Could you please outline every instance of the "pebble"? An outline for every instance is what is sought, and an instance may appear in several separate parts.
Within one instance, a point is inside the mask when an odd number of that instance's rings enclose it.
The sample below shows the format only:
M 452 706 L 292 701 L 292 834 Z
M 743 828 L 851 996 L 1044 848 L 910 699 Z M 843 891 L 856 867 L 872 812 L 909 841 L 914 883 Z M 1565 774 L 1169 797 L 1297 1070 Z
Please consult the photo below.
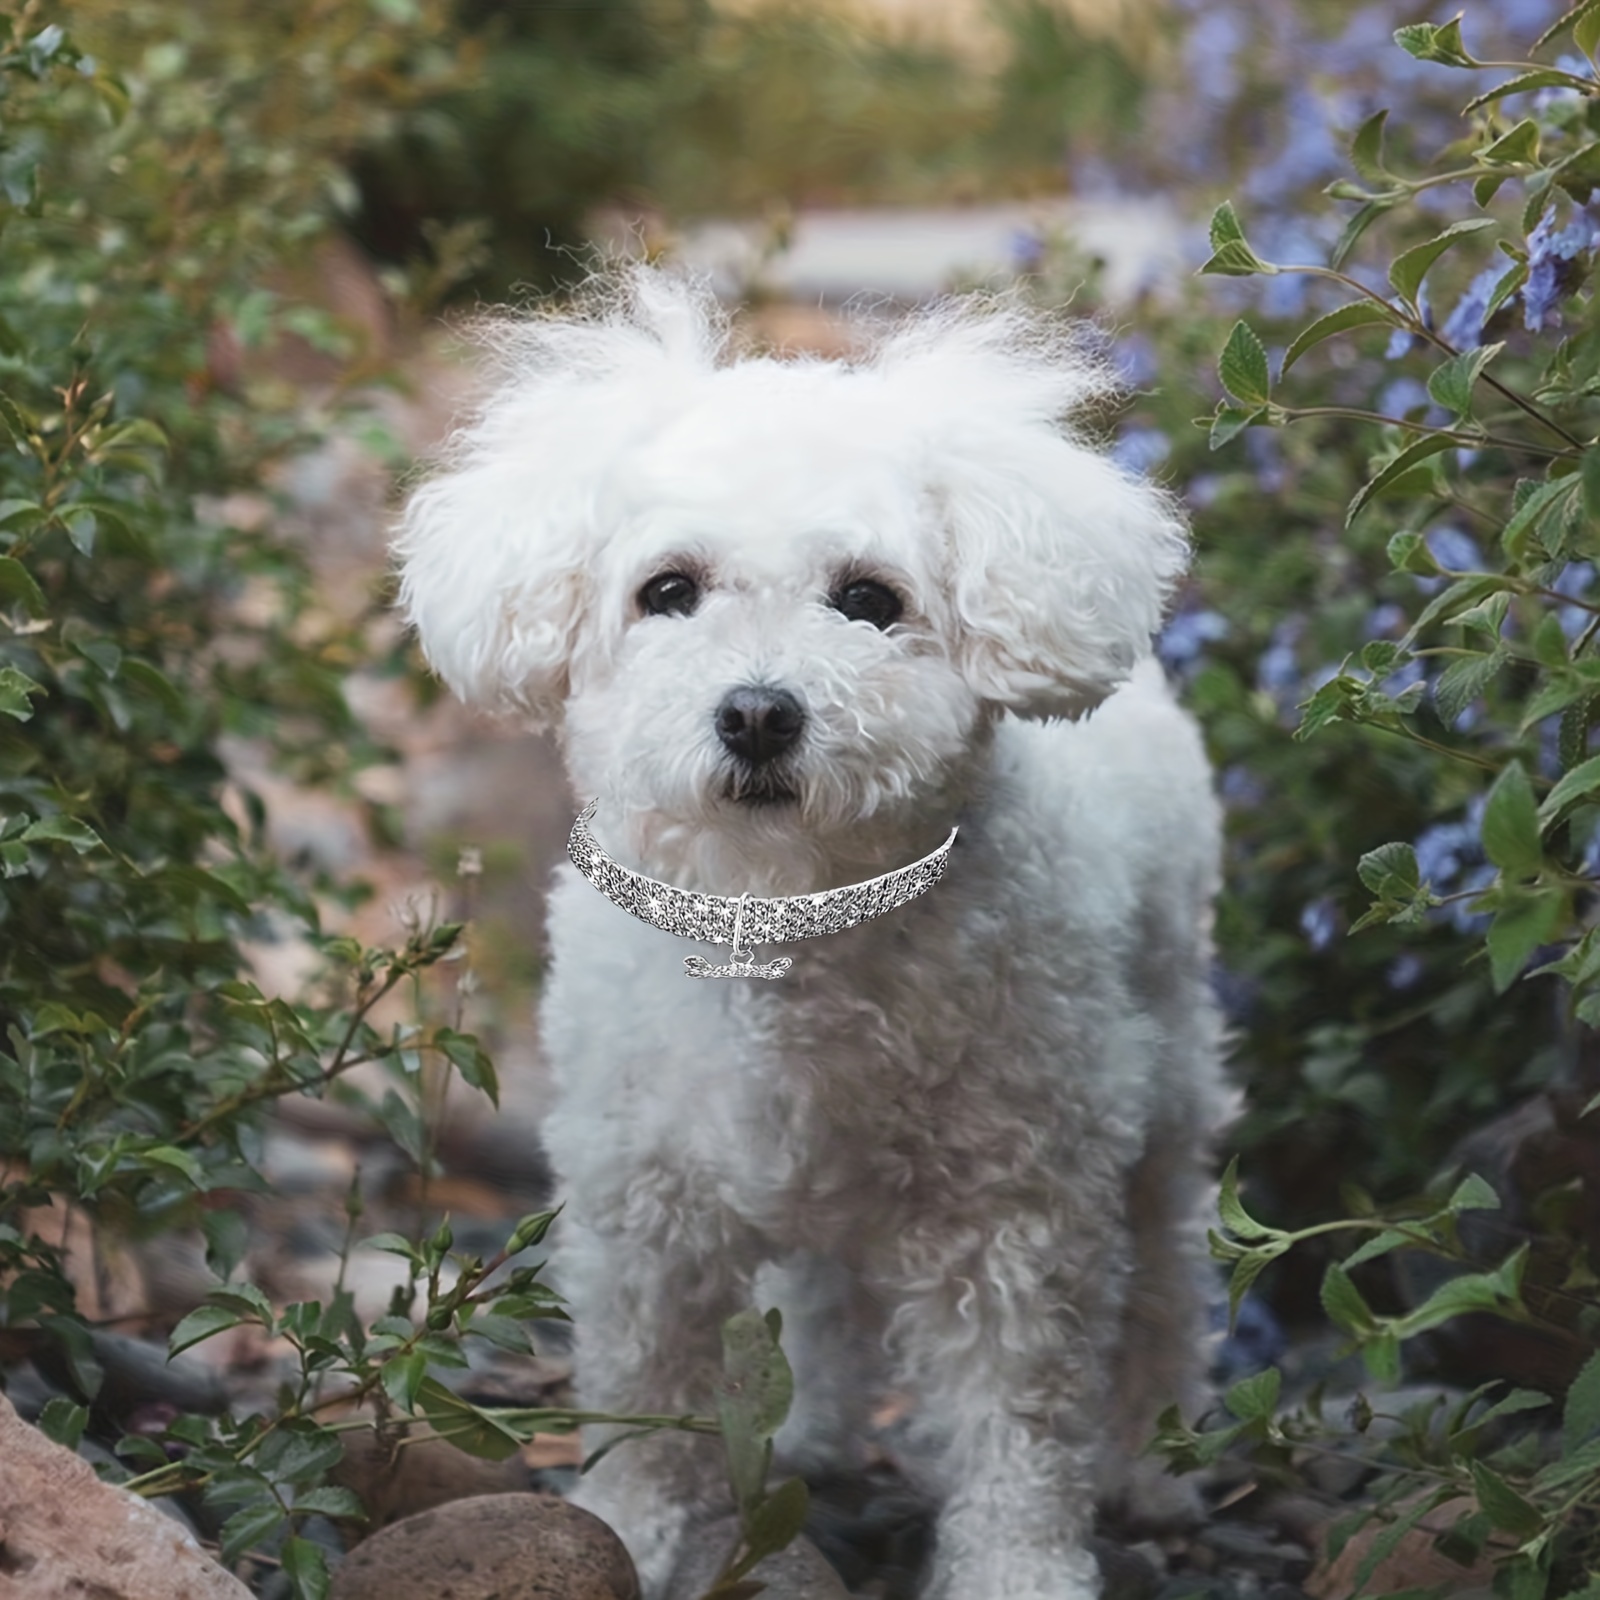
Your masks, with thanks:
M 530 1494 L 509 1493 L 460 1500 L 398 1521 L 357 1546 L 334 1573 L 328 1600 L 639 1600 L 640 1589 L 630 1558 L 618 1537 L 599 1519 L 561 1500 Z

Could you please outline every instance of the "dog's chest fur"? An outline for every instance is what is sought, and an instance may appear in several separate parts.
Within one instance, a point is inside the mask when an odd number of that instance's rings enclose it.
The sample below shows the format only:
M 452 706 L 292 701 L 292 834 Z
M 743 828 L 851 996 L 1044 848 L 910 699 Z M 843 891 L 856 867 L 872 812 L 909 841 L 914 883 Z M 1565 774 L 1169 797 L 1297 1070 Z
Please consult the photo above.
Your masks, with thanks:
M 1127 1163 L 1136 1157 L 1148 1116 L 1145 1066 L 1153 1024 L 1128 1002 L 1128 943 L 1143 879 L 1158 868 L 1127 840 L 1129 819 L 1077 809 L 1073 752 L 1104 761 L 1114 716 L 1091 738 L 1086 727 L 1020 730 L 1001 744 L 984 809 L 967 818 L 946 880 L 924 899 L 868 926 L 794 947 L 795 969 L 777 983 L 695 982 L 682 975 L 682 955 L 694 947 L 630 919 L 570 872 L 557 885 L 550 910 L 555 967 L 545 1011 L 546 1041 L 562 1094 L 549 1139 L 563 1173 L 623 1226 L 648 1191 L 670 1213 L 720 1209 L 758 1232 L 778 1251 L 801 1246 L 851 1255 L 867 1230 L 881 1238 L 939 1198 L 1062 1182 L 1085 1147 L 1099 1160 Z M 1050 823 L 1041 829 L 1036 798 L 1044 761 L 1058 800 Z

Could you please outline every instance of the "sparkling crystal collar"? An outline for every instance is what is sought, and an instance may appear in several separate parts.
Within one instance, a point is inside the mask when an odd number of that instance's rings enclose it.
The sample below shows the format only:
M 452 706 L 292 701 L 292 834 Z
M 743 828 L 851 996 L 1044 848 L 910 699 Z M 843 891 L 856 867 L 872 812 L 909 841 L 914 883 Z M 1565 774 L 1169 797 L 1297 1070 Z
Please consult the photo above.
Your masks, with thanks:
M 568 854 L 580 873 L 613 903 L 650 925 L 682 937 L 731 946 L 731 962 L 716 966 L 695 955 L 683 958 L 686 974 L 698 978 L 739 977 L 780 978 L 793 963 L 786 955 L 762 964 L 754 961 L 752 946 L 795 941 L 838 932 L 892 911 L 925 893 L 943 877 L 958 828 L 934 851 L 912 864 L 862 882 L 808 895 L 787 897 L 719 896 L 683 890 L 635 872 L 610 859 L 588 828 L 598 804 L 595 800 L 580 814 L 569 835 Z

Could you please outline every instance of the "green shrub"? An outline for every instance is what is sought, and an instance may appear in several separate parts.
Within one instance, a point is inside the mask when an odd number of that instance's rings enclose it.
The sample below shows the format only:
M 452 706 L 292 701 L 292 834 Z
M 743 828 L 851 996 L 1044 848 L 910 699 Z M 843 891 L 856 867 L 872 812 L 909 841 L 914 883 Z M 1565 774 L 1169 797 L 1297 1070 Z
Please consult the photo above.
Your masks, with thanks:
M 1400 28 L 1393 70 L 1373 63 L 1369 44 L 1384 8 L 1294 23 L 1321 80 L 1296 78 L 1277 19 L 1273 88 L 1256 103 L 1288 118 L 1285 131 L 1259 115 L 1233 175 L 1241 200 L 1214 213 L 1206 272 L 1229 281 L 1158 326 L 1151 365 L 1167 393 L 1142 397 L 1122 447 L 1164 459 L 1197 508 L 1201 563 L 1194 593 L 1164 644 L 1207 724 L 1230 804 L 1230 885 L 1220 932 L 1250 1100 L 1213 1250 L 1232 1265 L 1234 1307 L 1251 1288 L 1304 1315 L 1308 1288 L 1380 1385 L 1430 1371 L 1436 1333 L 1473 1312 L 1548 1331 L 1549 1369 L 1404 1412 L 1379 1438 L 1366 1401 L 1342 1424 L 1319 1404 L 1284 1416 L 1276 1370 L 1245 1380 L 1203 1432 L 1168 1417 L 1163 1444 L 1180 1467 L 1247 1449 L 1269 1482 L 1329 1449 L 1366 1456 L 1381 1473 L 1332 1546 L 1374 1515 L 1385 1524 L 1356 1583 L 1424 1516 L 1451 1507 L 1440 1548 L 1462 1560 L 1488 1552 L 1503 1596 L 1593 1594 L 1600 1492 L 1600 1371 L 1592 1179 L 1522 1163 L 1518 1194 L 1469 1173 L 1399 1204 L 1370 1198 L 1424 1187 L 1465 1134 L 1533 1095 L 1579 1143 L 1599 1107 L 1591 1031 L 1600 1019 L 1600 761 L 1594 753 L 1600 626 L 1600 300 L 1591 293 L 1600 170 L 1600 4 L 1587 0 L 1539 40 L 1478 46 L 1474 32 L 1513 27 L 1504 15 Z M 1320 92 L 1351 121 L 1350 165 L 1316 202 L 1306 192 L 1329 178 L 1311 101 Z M 1423 1292 L 1387 1275 L 1407 1251 L 1449 1263 Z M 1452 72 L 1472 73 L 1464 119 L 1441 124 L 1436 104 Z M 1214 112 L 1226 141 L 1251 128 L 1248 95 Z M 1222 396 L 1199 439 L 1180 419 L 1205 390 Z M 1235 85 L 1263 68 L 1228 62 Z

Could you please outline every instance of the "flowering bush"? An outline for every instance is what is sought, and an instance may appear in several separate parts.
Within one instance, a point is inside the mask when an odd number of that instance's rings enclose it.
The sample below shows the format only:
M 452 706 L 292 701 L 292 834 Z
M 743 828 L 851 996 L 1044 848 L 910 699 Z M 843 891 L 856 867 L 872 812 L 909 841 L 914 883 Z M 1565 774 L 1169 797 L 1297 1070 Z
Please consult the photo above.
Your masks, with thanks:
M 1600 2 L 1586 0 L 1563 17 L 1531 0 L 1413 24 L 1383 8 L 1197 7 L 1187 46 L 1193 123 L 1177 150 L 1192 179 L 1229 171 L 1234 199 L 1215 210 L 1204 271 L 1214 279 L 1128 358 L 1161 378 L 1123 426 L 1122 448 L 1162 461 L 1196 506 L 1201 568 L 1162 646 L 1208 724 L 1230 810 L 1232 863 L 1220 939 L 1251 1107 L 1238 1133 L 1251 1208 L 1229 1174 L 1214 1250 L 1233 1265 L 1233 1308 L 1258 1281 L 1291 1314 L 1320 1307 L 1386 1383 L 1442 1361 L 1453 1374 L 1511 1384 L 1400 1418 L 1370 1455 L 1384 1469 L 1369 1507 L 1387 1523 L 1356 1583 L 1423 1517 L 1452 1506 L 1441 1547 L 1463 1560 L 1488 1551 L 1499 1567 L 1497 1594 L 1591 1594 L 1594 1514 L 1600 1499 L 1600 1370 L 1592 1181 L 1557 1163 L 1512 1163 L 1385 1208 L 1369 1192 L 1404 1192 L 1469 1159 L 1457 1143 L 1508 1107 L 1539 1097 L 1551 1136 L 1590 1149 L 1600 1102 L 1592 1029 L 1600 1020 L 1600 756 L 1595 755 L 1600 625 L 1600 306 L 1589 285 L 1600 242 Z M 1370 1408 L 1347 1435 L 1315 1410 L 1281 1416 L 1279 1374 L 1268 1370 L 1230 1392 L 1223 1423 L 1196 1434 L 1169 1417 L 1165 1445 L 1181 1465 L 1248 1447 L 1267 1473 L 1290 1471 L 1305 1447 L 1358 1447 Z M 1541 1329 L 1538 1377 L 1471 1362 L 1449 1332 L 1470 1311 Z M 1182 415 L 1196 387 L 1219 397 L 1199 436 Z M 1416 1252 L 1451 1263 L 1434 1278 L 1387 1270 Z

